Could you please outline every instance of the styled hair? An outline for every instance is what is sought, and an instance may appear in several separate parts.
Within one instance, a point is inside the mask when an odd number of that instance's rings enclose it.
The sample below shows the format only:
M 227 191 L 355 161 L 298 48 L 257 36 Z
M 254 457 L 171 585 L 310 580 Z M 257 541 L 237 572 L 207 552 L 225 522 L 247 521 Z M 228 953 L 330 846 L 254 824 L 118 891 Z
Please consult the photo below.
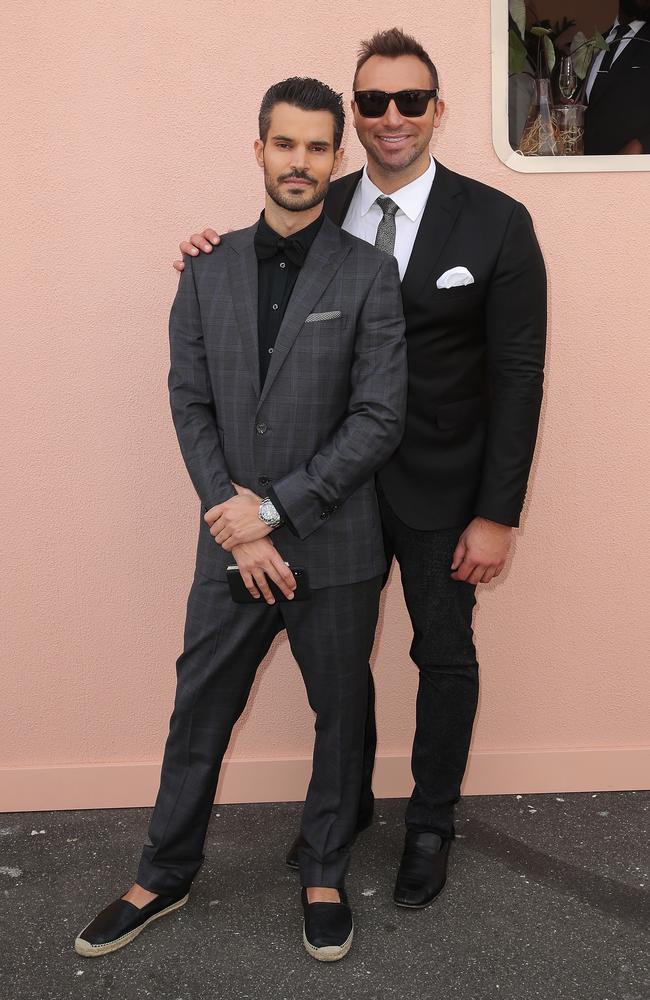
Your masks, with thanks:
M 285 103 L 307 111 L 329 111 L 334 119 L 334 152 L 340 147 L 344 131 L 345 117 L 342 95 L 337 93 L 324 83 L 312 78 L 292 77 L 273 85 L 266 92 L 262 100 L 259 113 L 259 135 L 262 140 L 266 141 L 270 124 L 272 110 L 279 103 Z
M 407 55 L 415 56 L 427 67 L 432 79 L 432 89 L 436 89 L 440 86 L 437 70 L 429 55 L 422 45 L 414 38 L 397 27 L 375 34 L 368 40 L 362 41 L 360 46 L 354 79 L 353 88 L 355 88 L 358 74 L 362 66 L 373 56 L 380 56 L 390 58 L 396 58 Z

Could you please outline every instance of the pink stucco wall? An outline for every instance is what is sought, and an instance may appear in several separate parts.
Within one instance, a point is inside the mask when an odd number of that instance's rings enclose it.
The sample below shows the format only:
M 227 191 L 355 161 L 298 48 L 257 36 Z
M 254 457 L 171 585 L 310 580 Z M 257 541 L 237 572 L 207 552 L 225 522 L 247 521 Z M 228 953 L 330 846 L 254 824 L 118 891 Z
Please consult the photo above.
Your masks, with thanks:
M 2 239 L 3 463 L 0 510 L 3 526 L 3 691 L 0 710 L 0 787 L 4 809 L 133 804 L 152 800 L 170 711 L 187 593 L 192 575 L 198 504 L 178 451 L 167 401 L 167 319 L 177 280 L 170 266 L 179 237 L 207 223 L 233 228 L 252 222 L 261 207 L 261 180 L 252 153 L 258 102 L 267 84 L 292 74 L 317 75 L 349 95 L 358 39 L 397 22 L 421 38 L 438 62 L 448 110 L 433 149 L 445 165 L 509 192 L 531 210 L 550 273 L 550 337 L 543 421 L 524 523 L 507 573 L 480 593 L 477 627 L 483 686 L 466 791 L 642 786 L 648 777 L 648 557 L 647 414 L 650 295 L 650 178 L 649 174 L 522 175 L 509 171 L 493 152 L 490 134 L 490 14 L 488 2 L 432 0 L 426 5 L 305 3 L 297 20 L 294 2 L 86 2 L 8 4 L 1 44 L 6 96 Z M 280 638 L 262 671 L 233 744 L 225 798 L 300 798 L 311 744 L 312 720 L 286 640 Z M 409 629 L 396 572 L 384 604 L 376 664 L 380 705 L 379 793 L 406 793 L 416 674 L 408 659 Z M 362 163 L 360 147 L 349 129 L 345 168 Z

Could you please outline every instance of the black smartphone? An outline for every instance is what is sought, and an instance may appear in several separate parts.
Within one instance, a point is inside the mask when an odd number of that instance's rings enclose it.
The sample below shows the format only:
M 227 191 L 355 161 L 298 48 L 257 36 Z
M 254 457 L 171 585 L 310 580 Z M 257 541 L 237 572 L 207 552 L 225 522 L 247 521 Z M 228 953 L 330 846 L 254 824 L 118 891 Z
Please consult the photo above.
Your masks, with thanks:
M 264 598 L 254 598 L 244 584 L 239 567 L 235 564 L 227 567 L 227 577 L 232 599 L 235 603 L 257 603 L 264 602 Z M 311 595 L 307 573 L 303 568 L 292 567 L 287 563 L 293 574 L 297 584 L 292 601 L 308 600 Z M 267 577 L 269 588 L 277 602 L 288 602 L 288 599 L 276 584 Z

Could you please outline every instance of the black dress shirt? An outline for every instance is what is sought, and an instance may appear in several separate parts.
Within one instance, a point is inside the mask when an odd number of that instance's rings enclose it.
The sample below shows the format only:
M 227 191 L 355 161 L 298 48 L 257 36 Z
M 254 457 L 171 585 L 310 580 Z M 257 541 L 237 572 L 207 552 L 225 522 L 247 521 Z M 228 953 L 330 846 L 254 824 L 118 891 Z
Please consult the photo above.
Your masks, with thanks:
M 258 339 L 260 387 L 264 384 L 281 324 L 301 267 L 297 261 L 302 257 L 303 263 L 316 236 L 322 226 L 323 213 L 314 221 L 285 240 L 268 225 L 262 211 L 257 230 L 255 248 L 258 259 Z M 284 511 L 270 483 L 264 492 L 271 500 L 285 524 L 295 533 L 293 526 Z M 287 250 L 286 243 L 295 245 Z
M 258 257 L 258 335 L 260 378 L 260 388 L 264 385 L 279 330 L 300 269 L 294 253 L 288 255 L 284 245 L 288 242 L 296 244 L 305 258 L 322 224 L 323 214 L 307 226 L 285 240 L 266 223 L 263 211 L 258 226 L 255 249 Z M 273 243 L 277 248 L 274 254 L 268 255 Z M 266 250 L 260 251 L 260 241 Z

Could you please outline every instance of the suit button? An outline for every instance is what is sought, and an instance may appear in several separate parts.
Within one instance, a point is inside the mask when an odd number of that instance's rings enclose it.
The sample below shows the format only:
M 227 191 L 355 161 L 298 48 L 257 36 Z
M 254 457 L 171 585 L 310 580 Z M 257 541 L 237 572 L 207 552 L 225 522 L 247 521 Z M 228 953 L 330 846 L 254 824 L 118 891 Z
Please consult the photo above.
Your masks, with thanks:
M 267 430 L 268 429 L 267 424 L 262 422 L 263 423 L 258 423 L 256 426 L 256 430 L 258 434 L 263 435 Z
M 324 511 L 320 514 L 320 518 L 322 519 L 326 519 L 328 517 L 328 513 L 325 511 Z
M 270 482 L 271 481 L 268 477 L 262 476 L 257 479 L 260 486 L 267 486 Z

